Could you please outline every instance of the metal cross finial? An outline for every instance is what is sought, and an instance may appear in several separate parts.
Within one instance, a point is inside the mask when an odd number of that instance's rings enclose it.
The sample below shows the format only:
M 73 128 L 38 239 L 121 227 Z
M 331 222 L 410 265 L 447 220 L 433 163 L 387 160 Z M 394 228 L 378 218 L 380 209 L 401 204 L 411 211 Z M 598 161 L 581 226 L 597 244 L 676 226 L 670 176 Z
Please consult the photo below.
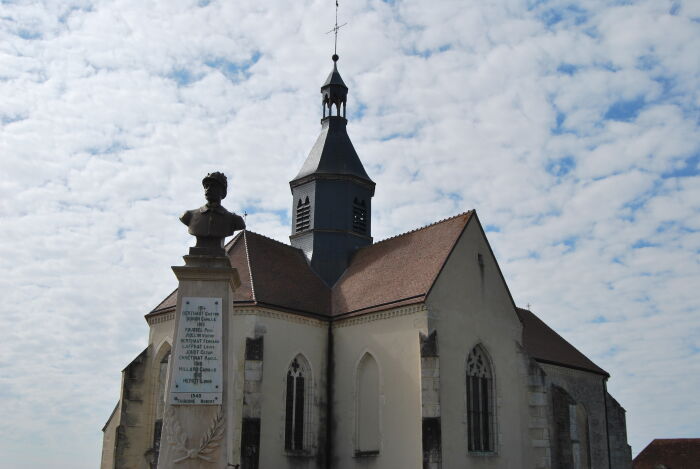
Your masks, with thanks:
M 341 24 L 343 25 L 338 25 L 338 12 L 339 4 L 338 0 L 336 0 L 335 3 L 336 8 L 335 17 L 335 25 L 333 29 L 329 30 L 326 34 L 328 34 L 332 32 L 334 32 L 335 37 L 334 46 L 334 57 L 337 57 L 337 43 L 338 33 L 339 29 L 348 24 L 346 23 L 348 22 Z M 336 60 L 338 59 L 333 59 Z
M 527 305 L 527 309 L 529 310 L 531 309 L 531 305 L 528 301 Z

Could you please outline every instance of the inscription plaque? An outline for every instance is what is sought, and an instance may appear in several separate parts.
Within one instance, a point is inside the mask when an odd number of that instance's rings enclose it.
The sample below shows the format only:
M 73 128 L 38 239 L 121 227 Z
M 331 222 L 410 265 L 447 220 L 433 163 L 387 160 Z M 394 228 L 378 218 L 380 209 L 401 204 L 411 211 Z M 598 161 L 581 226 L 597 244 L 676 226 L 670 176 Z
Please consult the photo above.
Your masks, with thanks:
M 222 298 L 183 297 L 174 355 L 170 393 L 170 405 L 220 405 L 222 401 Z

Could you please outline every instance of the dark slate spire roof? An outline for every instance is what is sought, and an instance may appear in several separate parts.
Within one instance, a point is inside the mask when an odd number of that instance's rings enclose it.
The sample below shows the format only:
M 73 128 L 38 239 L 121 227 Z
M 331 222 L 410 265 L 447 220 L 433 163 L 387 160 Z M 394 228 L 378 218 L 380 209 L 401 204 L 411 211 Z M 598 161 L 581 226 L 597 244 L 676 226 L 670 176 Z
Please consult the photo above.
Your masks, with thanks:
M 321 88 L 324 88 L 330 85 L 338 85 L 348 89 L 337 69 L 337 60 L 334 60 L 333 70 L 328 76 L 325 82 Z M 336 57 L 338 56 L 333 56 Z
M 298 174 L 291 182 L 293 187 L 300 179 L 315 175 L 338 175 L 358 178 L 374 186 L 374 182 L 369 177 L 347 133 L 345 113 L 348 89 L 343 80 L 338 70 L 337 65 L 338 55 L 333 55 L 334 66 L 332 71 L 321 88 L 321 93 L 323 97 L 324 113 L 321 132 L 317 140 Z
M 323 120 L 322 130 L 303 165 L 300 171 L 293 181 L 315 174 L 354 176 L 374 184 L 368 176 L 358 155 L 346 131 L 346 120 L 341 117 L 329 117 Z

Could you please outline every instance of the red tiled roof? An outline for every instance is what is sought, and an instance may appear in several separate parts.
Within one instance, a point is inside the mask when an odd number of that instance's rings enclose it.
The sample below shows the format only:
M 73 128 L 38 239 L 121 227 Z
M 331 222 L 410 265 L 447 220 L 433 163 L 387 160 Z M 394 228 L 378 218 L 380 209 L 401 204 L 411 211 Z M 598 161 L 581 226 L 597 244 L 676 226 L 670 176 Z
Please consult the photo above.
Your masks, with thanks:
M 599 367 L 547 325 L 533 313 L 527 309 L 517 308 L 517 313 L 523 325 L 523 346 L 530 356 L 541 362 L 589 371 L 606 376 L 610 376 L 607 372 Z
M 633 469 L 658 469 L 662 468 L 671 469 L 700 469 L 700 438 L 691 439 L 655 439 L 634 458 L 633 463 Z
M 391 305 L 397 302 L 423 301 L 437 277 L 473 212 L 467 212 L 436 223 L 371 245 L 361 249 L 355 254 L 348 268 L 333 287 L 332 299 L 333 315 L 338 316 L 369 309 L 381 305 Z
M 225 246 L 233 267 L 237 269 L 241 283 L 235 294 L 235 303 L 242 304 L 249 303 L 281 308 L 287 310 L 314 315 L 327 316 L 329 310 L 330 290 L 310 268 L 301 250 L 250 231 L 241 231 Z M 151 311 L 149 315 L 171 310 L 176 306 L 177 289 Z
M 348 268 L 331 290 L 310 267 L 301 250 L 249 231 L 241 231 L 227 244 L 227 252 L 232 264 L 238 271 L 241 283 L 235 294 L 235 304 L 254 304 L 317 317 L 334 318 L 353 316 L 423 302 L 474 212 L 468 212 L 373 244 L 357 251 Z M 605 372 L 528 310 L 518 309 L 517 313 L 523 325 L 523 345 L 530 355 L 540 361 L 589 371 L 608 376 Z M 174 291 L 146 317 L 175 309 L 177 291 Z
M 227 252 L 233 266 L 238 269 L 241 285 L 236 291 L 236 303 L 254 303 L 307 314 L 330 317 L 373 311 L 423 301 L 472 214 L 468 212 L 380 242 L 359 250 L 352 259 L 350 266 L 332 289 L 326 286 L 310 267 L 301 250 L 250 231 L 239 232 L 227 246 Z M 175 308 L 177 291 L 174 291 L 149 314 L 158 313 Z
M 288 310 L 325 316 L 329 314 L 330 293 L 329 289 L 310 267 L 302 251 L 298 249 L 252 232 L 246 231 L 244 236 L 248 257 L 248 265 L 254 293 L 254 300 L 259 304 L 280 307 Z M 230 250 L 235 252 L 236 246 Z

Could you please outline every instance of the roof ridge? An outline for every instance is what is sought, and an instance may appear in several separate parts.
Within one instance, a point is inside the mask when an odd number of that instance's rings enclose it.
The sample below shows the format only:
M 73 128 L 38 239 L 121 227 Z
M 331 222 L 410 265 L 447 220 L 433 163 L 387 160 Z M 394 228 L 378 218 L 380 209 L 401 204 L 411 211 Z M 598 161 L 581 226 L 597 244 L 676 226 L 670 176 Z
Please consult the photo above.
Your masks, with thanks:
M 298 249 L 291 245 L 280 241 L 260 233 L 245 229 L 244 231 L 261 237 L 278 244 L 291 249 L 298 250 Z
M 252 266 L 250 260 L 248 245 L 247 235 L 247 231 L 245 229 L 241 231 L 244 242 L 246 261 L 248 265 L 249 273 L 249 277 L 251 288 L 251 294 L 253 302 L 257 302 L 255 290 L 255 286 L 253 278 L 253 271 Z
M 464 215 L 470 215 L 474 212 L 474 208 L 460 213 L 450 217 L 445 218 L 423 226 L 401 233 L 395 235 L 381 240 L 374 243 L 369 246 L 372 246 L 389 241 L 402 236 L 423 230 L 439 224 L 448 221 L 452 220 Z
M 233 247 L 234 245 L 241 236 L 244 230 L 241 230 L 223 246 L 226 253 L 227 255 Z

